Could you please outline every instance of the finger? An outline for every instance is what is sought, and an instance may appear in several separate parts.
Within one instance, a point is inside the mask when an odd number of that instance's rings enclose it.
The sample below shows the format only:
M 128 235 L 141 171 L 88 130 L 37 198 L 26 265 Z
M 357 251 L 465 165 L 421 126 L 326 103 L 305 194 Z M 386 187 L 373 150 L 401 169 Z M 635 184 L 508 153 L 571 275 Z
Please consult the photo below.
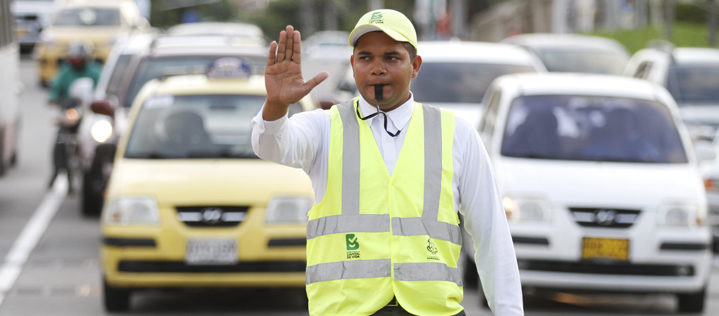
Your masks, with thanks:
M 326 79 L 327 79 L 329 75 L 328 72 L 321 72 L 306 82 L 305 82 L 304 86 L 305 86 L 306 93 L 308 93 L 315 87 Z
M 280 32 L 279 38 L 279 42 L 277 52 L 276 61 L 277 63 L 281 62 L 285 59 L 285 55 L 286 35 L 286 30 L 285 32 L 284 30 Z
M 286 29 L 286 40 L 287 42 L 285 48 L 285 58 L 291 60 L 293 56 L 292 52 L 294 47 L 294 30 L 292 26 L 288 25 Z
M 298 64 L 301 64 L 301 35 L 299 31 L 294 31 L 293 36 L 293 46 L 292 61 Z
M 272 41 L 270 45 L 269 50 L 268 57 L 267 66 L 270 66 L 276 63 L 277 49 L 277 42 L 273 41 Z

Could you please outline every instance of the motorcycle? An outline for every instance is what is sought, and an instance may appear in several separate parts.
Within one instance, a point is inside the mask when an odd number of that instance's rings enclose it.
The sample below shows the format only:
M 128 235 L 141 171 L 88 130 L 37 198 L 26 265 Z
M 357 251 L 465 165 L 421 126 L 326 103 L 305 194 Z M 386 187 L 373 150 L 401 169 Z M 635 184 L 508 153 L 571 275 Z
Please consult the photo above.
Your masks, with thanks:
M 61 99 L 58 103 L 58 112 L 55 120 L 58 126 L 56 137 L 53 146 L 53 172 L 47 187 L 52 187 L 58 176 L 63 172 L 67 176 L 68 186 L 68 193 L 74 193 L 74 177 L 80 169 L 80 165 L 77 134 L 85 109 L 91 101 L 92 97 L 93 81 L 89 78 L 79 78 L 72 83 L 69 89 L 69 97 Z

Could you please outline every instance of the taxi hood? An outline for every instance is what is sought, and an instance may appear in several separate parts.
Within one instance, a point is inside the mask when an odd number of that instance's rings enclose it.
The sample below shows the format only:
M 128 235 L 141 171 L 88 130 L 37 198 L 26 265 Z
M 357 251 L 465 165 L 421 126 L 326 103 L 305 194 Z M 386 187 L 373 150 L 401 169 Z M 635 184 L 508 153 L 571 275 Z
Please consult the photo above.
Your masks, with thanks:
M 274 195 L 298 195 L 313 198 L 311 183 L 308 176 L 300 169 L 292 168 L 258 159 L 118 159 L 115 164 L 108 189 L 108 198 L 126 195 L 152 195 L 161 203 L 184 204 L 188 203 L 195 204 L 209 203 L 248 204 L 265 203 Z

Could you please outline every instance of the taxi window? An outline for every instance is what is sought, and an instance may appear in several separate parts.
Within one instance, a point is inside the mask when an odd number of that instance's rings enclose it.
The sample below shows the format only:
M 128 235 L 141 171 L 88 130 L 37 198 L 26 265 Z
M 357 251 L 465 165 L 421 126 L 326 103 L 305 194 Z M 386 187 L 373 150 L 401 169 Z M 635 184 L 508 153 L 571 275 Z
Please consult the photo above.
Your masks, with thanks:
M 153 79 L 160 78 L 167 75 L 190 74 L 205 74 L 209 65 L 222 56 L 174 56 L 172 57 L 154 57 L 144 59 L 138 66 L 131 80 L 128 92 L 123 102 L 123 107 L 131 107 L 135 97 L 145 83 Z M 254 58 L 246 57 L 239 57 L 248 62 L 253 73 L 261 73 L 265 70 L 260 67 L 266 63 L 266 59 L 258 57 Z
M 56 26 L 120 26 L 120 14 L 119 10 L 111 8 L 89 8 L 80 8 L 64 9 L 58 12 L 54 24 Z
M 651 101 L 625 98 L 599 96 L 537 95 L 519 97 L 512 102 L 507 119 L 500 152 L 503 156 L 523 158 L 644 163 L 684 163 L 688 161 L 684 147 L 671 115 L 665 106 Z
M 505 74 L 527 72 L 536 72 L 530 65 L 511 65 L 476 63 L 436 63 L 424 62 L 418 76 L 412 82 L 412 91 L 414 95 L 414 99 L 429 103 L 481 103 L 487 89 L 495 78 Z
M 132 128 L 125 153 L 125 158 L 154 159 L 241 158 L 257 158 L 252 149 L 250 141 L 252 118 L 257 114 L 264 102 L 264 95 L 233 95 L 212 95 L 156 96 L 147 100 L 138 114 L 136 121 Z

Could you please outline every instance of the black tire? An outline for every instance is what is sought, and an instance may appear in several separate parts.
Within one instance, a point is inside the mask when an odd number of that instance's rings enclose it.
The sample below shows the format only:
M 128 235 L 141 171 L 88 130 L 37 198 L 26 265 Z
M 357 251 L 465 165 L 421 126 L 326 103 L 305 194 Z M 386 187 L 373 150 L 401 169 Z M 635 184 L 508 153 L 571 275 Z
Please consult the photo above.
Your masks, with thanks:
M 122 312 L 130 310 L 130 306 L 131 290 L 123 288 L 119 288 L 108 285 L 106 280 L 103 280 L 103 300 L 105 309 L 110 312 Z
M 677 294 L 678 304 L 678 311 L 682 313 L 699 313 L 703 312 L 705 304 L 706 296 L 706 287 L 700 291 L 695 293 L 681 294 Z
M 101 174 L 99 174 L 94 170 L 89 170 L 91 171 L 83 174 L 81 209 L 82 215 L 87 216 L 95 216 L 100 214 L 103 206 L 103 199 L 104 181 Z

